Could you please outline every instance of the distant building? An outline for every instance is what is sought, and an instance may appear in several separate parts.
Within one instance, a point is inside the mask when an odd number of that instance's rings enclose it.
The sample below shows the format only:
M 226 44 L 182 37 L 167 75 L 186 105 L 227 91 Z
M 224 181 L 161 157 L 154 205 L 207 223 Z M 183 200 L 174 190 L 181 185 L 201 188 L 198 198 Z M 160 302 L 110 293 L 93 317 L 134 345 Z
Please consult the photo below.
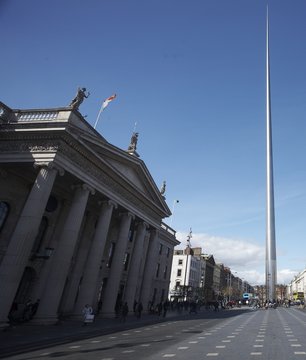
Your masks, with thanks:
M 303 301 L 305 301 L 306 297 L 306 269 L 305 269 L 296 275 L 292 281 L 288 284 L 287 289 L 287 297 L 292 300 L 294 301 L 298 300 Z
M 0 102 L 0 284 L 0 327 L 6 323 L 9 315 L 21 316 L 26 301 L 41 299 L 34 320 L 43 323 L 55 323 L 60 316 L 79 316 L 84 305 L 88 303 L 103 316 L 113 316 L 115 310 L 122 301 L 127 301 L 131 310 L 135 301 L 141 301 L 145 309 L 148 303 L 167 299 L 174 246 L 178 244 L 174 230 L 163 223 L 163 219 L 170 216 L 171 212 L 145 164 L 136 153 L 122 150 L 106 141 L 82 116 L 76 109 L 69 107 L 51 109 L 13 110 Z

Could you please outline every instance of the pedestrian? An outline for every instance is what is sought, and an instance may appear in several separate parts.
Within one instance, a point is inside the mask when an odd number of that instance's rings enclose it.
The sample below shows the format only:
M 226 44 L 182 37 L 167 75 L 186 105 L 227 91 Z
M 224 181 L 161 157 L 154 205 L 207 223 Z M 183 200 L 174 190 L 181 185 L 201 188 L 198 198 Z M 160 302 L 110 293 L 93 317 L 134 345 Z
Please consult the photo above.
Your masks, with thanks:
M 86 326 L 87 324 L 88 323 L 93 322 L 94 318 L 93 310 L 91 306 L 88 304 L 86 304 L 83 309 L 82 311 L 83 317 L 83 326 Z
M 141 302 L 139 302 L 137 306 L 137 318 L 141 318 L 142 310 L 143 310 L 143 306 Z
M 121 321 L 124 322 L 126 321 L 126 318 L 128 314 L 129 310 L 127 302 L 126 301 L 122 307 L 121 316 Z

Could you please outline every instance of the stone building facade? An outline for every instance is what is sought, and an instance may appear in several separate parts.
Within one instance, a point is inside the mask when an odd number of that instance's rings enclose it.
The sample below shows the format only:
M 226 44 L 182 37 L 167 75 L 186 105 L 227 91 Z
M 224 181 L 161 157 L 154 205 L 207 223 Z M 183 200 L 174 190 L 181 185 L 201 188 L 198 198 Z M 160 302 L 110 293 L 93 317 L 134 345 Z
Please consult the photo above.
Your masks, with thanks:
M 17 306 L 31 300 L 41 299 L 33 321 L 44 323 L 55 323 L 60 316 L 79 316 L 85 304 L 89 302 L 101 316 L 113 316 L 115 304 L 126 300 L 131 310 L 135 300 L 143 303 L 144 309 L 150 301 L 158 302 L 167 298 L 174 245 L 178 244 L 174 231 L 162 221 L 172 214 L 145 164 L 134 151 L 125 151 L 107 142 L 82 116 L 77 110 L 70 107 L 49 109 L 13 110 L 0 102 L 0 312 L 0 327 L 7 323 L 9 313 Z

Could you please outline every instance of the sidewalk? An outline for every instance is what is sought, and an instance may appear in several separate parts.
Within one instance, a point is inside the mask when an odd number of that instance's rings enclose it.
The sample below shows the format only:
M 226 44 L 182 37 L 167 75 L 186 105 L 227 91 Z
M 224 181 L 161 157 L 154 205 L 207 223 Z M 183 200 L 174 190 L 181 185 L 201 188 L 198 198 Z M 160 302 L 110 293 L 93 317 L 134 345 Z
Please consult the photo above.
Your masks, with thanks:
M 56 345 L 91 337 L 108 334 L 118 331 L 122 331 L 130 329 L 166 321 L 178 319 L 184 320 L 195 316 L 186 312 L 179 313 L 175 312 L 168 312 L 166 318 L 156 315 L 144 314 L 139 320 L 134 314 L 130 315 L 124 323 L 116 318 L 98 318 L 91 324 L 84 326 L 81 320 L 71 320 L 67 319 L 56 325 L 34 325 L 29 322 L 12 326 L 4 329 L 0 333 L 0 358 L 4 358 L 10 356 L 26 352 L 43 348 L 47 346 Z

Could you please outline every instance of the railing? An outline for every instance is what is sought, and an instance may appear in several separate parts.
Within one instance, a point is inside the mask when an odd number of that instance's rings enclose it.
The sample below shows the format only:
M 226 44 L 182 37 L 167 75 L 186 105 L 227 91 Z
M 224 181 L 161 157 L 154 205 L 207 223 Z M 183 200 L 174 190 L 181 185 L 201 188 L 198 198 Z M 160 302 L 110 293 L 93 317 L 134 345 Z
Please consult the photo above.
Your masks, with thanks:
M 162 222 L 161 224 L 161 228 L 162 228 L 169 233 L 174 236 L 176 235 L 176 231 L 174 230 L 166 224 Z
M 40 112 L 35 111 L 32 112 L 25 112 L 17 113 L 15 114 L 19 122 L 20 121 L 30 121 L 53 120 L 57 118 L 58 116 L 58 111 L 38 111 Z

